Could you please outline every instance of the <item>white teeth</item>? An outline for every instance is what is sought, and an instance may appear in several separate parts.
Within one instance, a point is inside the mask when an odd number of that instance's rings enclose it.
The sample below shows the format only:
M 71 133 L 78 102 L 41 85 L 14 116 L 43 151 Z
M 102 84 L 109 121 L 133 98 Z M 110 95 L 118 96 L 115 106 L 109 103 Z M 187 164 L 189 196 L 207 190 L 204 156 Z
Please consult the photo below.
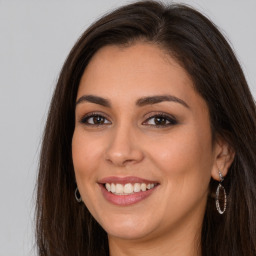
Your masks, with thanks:
M 125 184 L 124 189 L 124 191 L 122 191 L 126 194 L 130 194 L 133 193 L 133 185 L 129 183 L 127 184 Z
M 146 184 L 144 183 L 141 184 L 141 189 L 142 191 L 146 191 Z
M 114 193 L 115 193 L 115 184 L 112 183 L 111 186 L 111 192 Z
M 136 192 L 140 192 L 140 184 L 138 183 L 136 183 L 135 182 L 133 191 Z
M 116 184 L 115 188 L 115 192 L 118 194 L 122 194 L 124 192 L 124 188 L 123 185 L 119 184 Z
M 155 187 L 155 184 L 137 183 L 133 184 L 129 183 L 123 185 L 123 184 L 106 183 L 105 186 L 106 190 L 115 194 L 122 195 L 126 195 L 139 192 L 141 191 L 145 192 L 147 190 L 151 189 Z
M 108 183 L 106 183 L 105 186 L 108 191 L 111 191 L 111 185 Z

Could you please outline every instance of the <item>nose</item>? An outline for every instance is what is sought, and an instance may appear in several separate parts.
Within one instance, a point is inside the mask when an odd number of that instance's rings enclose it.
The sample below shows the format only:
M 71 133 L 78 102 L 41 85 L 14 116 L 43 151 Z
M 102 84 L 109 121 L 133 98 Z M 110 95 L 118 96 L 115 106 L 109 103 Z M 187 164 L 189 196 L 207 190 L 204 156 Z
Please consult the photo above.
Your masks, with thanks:
M 141 146 L 139 142 L 139 135 L 130 128 L 127 126 L 125 127 L 121 127 L 114 129 L 110 135 L 109 133 L 108 144 L 105 154 L 105 160 L 112 164 L 120 167 L 141 162 L 143 160 L 144 156 Z

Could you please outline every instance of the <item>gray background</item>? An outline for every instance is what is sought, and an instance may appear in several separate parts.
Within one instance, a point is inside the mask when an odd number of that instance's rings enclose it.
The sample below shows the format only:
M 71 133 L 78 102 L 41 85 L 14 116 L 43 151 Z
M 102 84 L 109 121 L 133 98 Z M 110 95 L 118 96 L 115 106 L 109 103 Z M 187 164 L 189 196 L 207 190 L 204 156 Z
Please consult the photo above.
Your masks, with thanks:
M 33 215 L 34 209 L 34 191 L 40 147 L 41 137 L 52 92 L 62 65 L 69 51 L 79 36 L 90 23 L 109 10 L 128 2 L 123 0 L 96 0 L 92 1 L 84 0 L 69 1 L 65 0 L 44 1 L 28 0 L 0 0 L 0 132 L 0 201 L 1 205 L 0 214 L 0 256 L 35 255 L 33 231 L 34 225 Z M 188 3 L 202 11 L 216 23 L 230 40 L 240 61 L 254 96 L 256 95 L 256 76 L 255 72 L 256 52 L 255 48 L 256 44 L 256 17 L 255 13 L 256 7 L 256 0 L 196 0 L 181 2 Z

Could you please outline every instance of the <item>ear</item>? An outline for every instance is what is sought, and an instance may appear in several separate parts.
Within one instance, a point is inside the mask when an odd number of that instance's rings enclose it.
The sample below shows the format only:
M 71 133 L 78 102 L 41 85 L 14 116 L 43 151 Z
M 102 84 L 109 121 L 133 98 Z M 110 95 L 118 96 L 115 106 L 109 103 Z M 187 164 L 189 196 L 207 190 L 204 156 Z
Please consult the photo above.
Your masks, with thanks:
M 229 167 L 230 167 L 234 159 L 235 155 L 235 153 L 233 149 L 227 142 L 222 139 L 218 138 L 215 143 L 214 148 L 215 155 L 214 164 L 212 170 L 211 175 L 214 180 L 220 181 L 219 170 L 224 178 L 227 175 Z

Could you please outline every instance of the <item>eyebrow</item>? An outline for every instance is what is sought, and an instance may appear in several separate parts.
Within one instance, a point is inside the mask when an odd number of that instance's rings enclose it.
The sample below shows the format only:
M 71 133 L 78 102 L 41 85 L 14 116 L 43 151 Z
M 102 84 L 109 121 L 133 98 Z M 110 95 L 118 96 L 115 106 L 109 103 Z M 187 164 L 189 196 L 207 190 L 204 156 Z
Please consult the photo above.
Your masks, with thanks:
M 159 95 L 155 96 L 146 97 L 139 99 L 136 101 L 136 105 L 139 106 L 151 105 L 166 101 L 176 102 L 177 103 L 181 104 L 187 108 L 189 108 L 188 104 L 186 102 L 179 98 L 172 95 Z
M 111 106 L 110 102 L 106 99 L 98 96 L 90 95 L 84 95 L 78 99 L 76 103 L 76 105 L 77 105 L 83 102 L 88 102 L 93 103 L 104 106 L 105 107 L 111 107 Z
M 172 95 L 155 95 L 157 96 L 153 96 L 145 97 L 141 98 L 136 101 L 136 105 L 140 107 L 148 105 L 151 105 L 159 103 L 166 101 L 179 103 L 180 104 L 189 109 L 190 108 L 186 102 L 179 98 Z M 111 107 L 111 105 L 110 101 L 104 98 L 98 96 L 92 95 L 83 95 L 77 100 L 76 105 L 77 105 L 83 102 L 88 102 L 100 105 L 106 107 Z

